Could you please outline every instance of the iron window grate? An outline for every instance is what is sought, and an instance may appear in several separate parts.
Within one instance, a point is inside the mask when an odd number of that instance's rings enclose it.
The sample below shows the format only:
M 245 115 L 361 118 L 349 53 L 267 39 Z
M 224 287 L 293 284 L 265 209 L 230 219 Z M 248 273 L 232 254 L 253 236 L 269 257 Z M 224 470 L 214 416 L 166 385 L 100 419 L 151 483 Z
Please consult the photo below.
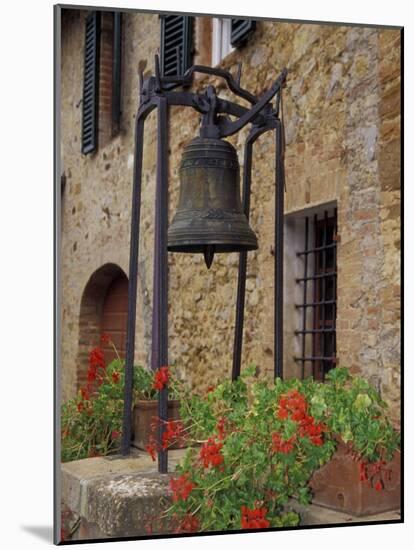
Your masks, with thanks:
M 305 367 L 307 363 L 311 366 L 312 377 L 323 381 L 327 372 L 334 367 L 337 361 L 336 354 L 336 322 L 337 300 L 337 212 L 335 208 L 333 216 L 328 216 L 328 211 L 325 211 L 321 219 L 315 214 L 312 221 L 312 229 L 309 216 L 305 218 L 305 245 L 304 250 L 297 252 L 297 256 L 303 258 L 304 272 L 303 277 L 297 278 L 295 283 L 303 285 L 302 303 L 295 304 L 296 308 L 302 311 L 302 319 L 301 328 L 295 331 L 295 334 L 301 337 L 301 354 L 293 359 L 301 364 L 301 377 L 305 378 Z M 310 243 L 311 237 L 311 228 L 313 231 L 313 243 Z

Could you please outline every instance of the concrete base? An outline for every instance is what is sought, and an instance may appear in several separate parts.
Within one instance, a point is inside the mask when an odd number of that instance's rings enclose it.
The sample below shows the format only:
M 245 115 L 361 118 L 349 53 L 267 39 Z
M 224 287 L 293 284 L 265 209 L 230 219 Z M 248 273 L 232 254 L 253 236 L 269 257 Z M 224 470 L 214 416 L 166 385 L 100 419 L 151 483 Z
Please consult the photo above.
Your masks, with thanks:
M 147 535 L 170 532 L 162 516 L 163 512 L 168 504 L 167 490 L 170 474 L 163 475 L 158 473 L 157 463 L 152 461 L 148 454 L 134 449 L 129 457 L 112 456 L 91 458 L 65 463 L 61 467 L 62 509 L 69 510 L 72 524 L 64 526 L 66 531 L 71 531 L 72 526 L 76 528 L 70 540 L 82 540 Z M 303 525 L 343 524 L 374 521 L 400 520 L 399 511 L 388 512 L 371 516 L 358 517 L 314 505 L 303 507 L 292 500 L 291 508 L 300 513 Z M 173 472 L 177 464 L 185 454 L 186 450 L 174 450 L 169 452 L 169 472 Z

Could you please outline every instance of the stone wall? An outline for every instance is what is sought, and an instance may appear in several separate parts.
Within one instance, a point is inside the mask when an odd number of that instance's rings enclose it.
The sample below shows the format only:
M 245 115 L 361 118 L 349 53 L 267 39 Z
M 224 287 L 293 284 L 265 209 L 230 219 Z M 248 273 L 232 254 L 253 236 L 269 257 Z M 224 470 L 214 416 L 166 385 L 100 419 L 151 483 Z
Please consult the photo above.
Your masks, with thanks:
M 260 21 L 247 46 L 228 55 L 221 65 L 234 70 L 238 60 L 243 62 L 242 86 L 257 94 L 264 92 L 285 65 L 289 72 L 284 98 L 284 115 L 286 126 L 286 211 L 291 213 L 336 200 L 340 238 L 338 246 L 338 326 L 337 341 L 339 364 L 369 377 L 392 405 L 392 418 L 398 422 L 400 355 L 399 301 L 400 213 L 400 46 L 398 30 Z M 62 201 L 62 379 L 63 399 L 76 391 L 76 365 L 79 346 L 79 316 L 82 293 L 91 275 L 103 264 L 115 263 L 128 273 L 129 236 L 134 118 L 138 101 L 138 67 L 146 74 L 153 73 L 153 56 L 159 45 L 159 22 L 157 14 L 125 14 L 121 132 L 91 156 L 80 155 L 80 135 L 83 58 L 83 22 L 86 12 L 76 11 L 65 17 L 62 32 L 62 160 L 67 182 Z M 179 365 L 184 376 L 200 391 L 231 373 L 231 366 L 237 279 L 237 254 L 217 255 L 209 272 L 201 256 L 169 254 L 169 362 Z M 255 146 L 250 224 L 259 238 L 259 250 L 249 253 L 243 355 L 242 365 L 257 364 L 262 376 L 271 376 L 273 368 L 273 326 L 274 138 L 271 134 L 262 136 Z M 137 324 L 136 361 L 149 366 L 153 255 L 153 209 L 154 205 L 156 116 L 152 114 L 147 122 L 144 160 Z M 170 128 L 170 220 L 178 201 L 178 169 L 183 147 L 197 133 L 198 117 L 186 109 L 172 108 Z M 294 335 L 285 329 L 285 370 L 294 375 L 291 349 Z M 195 85 L 201 89 L 209 79 L 223 97 L 232 97 L 222 82 L 214 79 L 200 78 Z M 237 147 L 241 164 L 247 128 L 229 140 Z

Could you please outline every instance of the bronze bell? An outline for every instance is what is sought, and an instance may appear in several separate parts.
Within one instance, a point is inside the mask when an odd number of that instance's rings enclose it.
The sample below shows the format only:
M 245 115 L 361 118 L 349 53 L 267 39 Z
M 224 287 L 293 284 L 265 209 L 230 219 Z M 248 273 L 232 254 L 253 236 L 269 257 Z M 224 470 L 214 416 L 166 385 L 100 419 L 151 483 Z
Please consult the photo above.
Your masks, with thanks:
M 231 144 L 221 139 L 198 137 L 186 145 L 180 167 L 180 191 L 178 208 L 168 231 L 168 250 L 174 252 L 203 253 L 207 267 L 210 268 L 215 252 L 238 252 L 258 249 L 257 239 L 242 209 L 240 197 L 240 170 L 236 151 Z

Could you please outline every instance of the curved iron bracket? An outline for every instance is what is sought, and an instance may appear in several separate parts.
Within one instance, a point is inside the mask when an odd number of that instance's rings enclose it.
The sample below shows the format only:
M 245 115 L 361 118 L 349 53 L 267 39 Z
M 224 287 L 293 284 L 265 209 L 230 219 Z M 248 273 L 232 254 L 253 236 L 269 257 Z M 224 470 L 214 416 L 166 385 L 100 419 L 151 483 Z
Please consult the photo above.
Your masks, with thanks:
M 266 125 L 269 117 L 278 118 L 279 101 L 277 98 L 275 108 L 270 103 L 274 96 L 280 96 L 281 89 L 285 83 L 287 75 L 287 68 L 283 70 L 270 88 L 259 98 L 255 96 L 240 86 L 241 70 L 241 64 L 239 64 L 236 79 L 227 70 L 199 65 L 193 65 L 183 76 L 167 77 L 162 77 L 160 73 L 159 56 L 155 55 L 155 75 L 144 80 L 140 73 L 140 110 L 149 103 L 156 104 L 160 97 L 165 97 L 169 105 L 177 105 L 191 107 L 202 115 L 200 134 L 204 137 L 210 137 L 221 138 L 233 135 L 250 123 L 258 125 Z M 253 105 L 250 109 L 232 101 L 222 99 L 217 96 L 215 88 L 209 84 L 204 93 L 195 93 L 187 91 L 172 91 L 177 87 L 191 84 L 194 73 L 206 74 L 223 78 L 227 83 L 230 90 L 236 95 L 248 101 Z M 225 116 L 217 116 L 221 114 L 239 117 L 234 122 Z

